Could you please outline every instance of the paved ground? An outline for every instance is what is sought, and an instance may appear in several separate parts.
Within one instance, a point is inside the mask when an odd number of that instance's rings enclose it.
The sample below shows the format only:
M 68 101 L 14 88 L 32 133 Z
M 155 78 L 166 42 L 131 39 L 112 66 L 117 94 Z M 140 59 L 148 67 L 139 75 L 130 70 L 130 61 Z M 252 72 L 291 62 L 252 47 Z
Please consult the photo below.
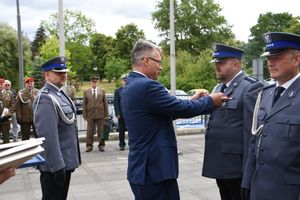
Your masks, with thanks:
M 118 140 L 107 141 L 106 152 L 100 152 L 95 150 L 89 153 L 85 153 L 85 144 L 82 142 L 80 146 L 82 154 L 82 165 L 73 173 L 69 193 L 68 200 L 94 200 L 98 199 L 105 200 L 133 200 L 134 198 L 126 178 L 127 160 L 128 148 L 124 151 L 119 151 L 118 146 Z M 201 169 L 203 157 L 203 134 L 196 134 L 194 135 L 182 135 L 178 136 L 178 143 L 179 149 L 182 154 L 179 158 L 180 172 L 178 181 L 182 200 L 215 200 L 220 199 L 218 193 L 214 180 L 205 178 L 201 176 Z M 33 168 L 17 169 L 17 175 L 0 186 L 0 200 L 34 200 L 41 199 L 41 193 L 39 181 L 39 172 Z

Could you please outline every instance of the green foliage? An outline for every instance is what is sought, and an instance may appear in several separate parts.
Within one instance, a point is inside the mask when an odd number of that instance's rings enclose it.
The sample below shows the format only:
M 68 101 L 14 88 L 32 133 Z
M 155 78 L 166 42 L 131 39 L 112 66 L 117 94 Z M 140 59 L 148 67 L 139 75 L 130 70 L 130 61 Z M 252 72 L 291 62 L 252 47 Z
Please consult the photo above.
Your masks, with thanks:
M 64 9 L 64 21 L 65 37 L 68 42 L 78 42 L 82 44 L 86 44 L 90 38 L 91 34 L 95 32 L 95 22 L 91 19 L 87 17 L 80 11 L 74 11 L 66 9 L 65 11 Z M 54 35 L 58 36 L 59 26 L 58 13 L 53 13 L 48 20 L 49 21 L 42 21 L 42 25 L 49 33 L 49 35 Z
M 38 29 L 37 29 L 35 37 L 31 44 L 32 58 L 33 61 L 36 56 L 39 56 L 39 50 L 42 45 L 46 42 L 47 36 L 46 37 L 44 26 L 43 28 L 42 23 Z
M 112 80 L 119 79 L 121 75 L 128 72 L 128 62 L 126 60 L 119 58 L 112 57 L 106 64 L 105 67 L 105 74 L 110 83 Z
M 211 50 L 206 50 L 202 52 L 199 56 L 194 56 L 190 53 L 182 50 L 177 52 L 176 59 L 176 87 L 186 91 L 197 88 L 204 88 L 210 90 L 212 90 L 213 87 L 217 82 L 215 78 L 214 66 L 210 63 L 211 57 Z M 169 56 L 165 56 L 163 60 L 163 69 L 159 78 L 159 82 L 163 84 L 165 87 L 170 88 L 170 67 L 167 63 L 169 60 Z
M 127 60 L 128 63 L 132 63 L 130 61 L 130 54 L 133 47 L 135 43 L 138 39 L 144 39 L 145 37 L 145 35 L 143 31 L 138 29 L 136 25 L 132 23 L 124 26 L 123 26 L 119 29 L 118 30 L 116 34 L 115 53 L 115 55 L 114 56 L 122 59 Z
M 174 4 L 175 10 L 174 8 L 175 25 L 176 49 L 181 50 L 186 50 L 190 52 L 194 55 L 198 55 L 202 51 L 206 49 L 211 47 L 212 43 L 216 42 L 223 42 L 233 38 L 233 34 L 231 30 L 231 26 L 228 25 L 224 17 L 220 15 L 221 9 L 219 5 L 214 3 L 213 0 L 183 0 L 177 1 L 175 0 Z M 161 35 L 165 38 L 163 43 L 164 47 L 164 50 L 169 51 L 169 14 L 169 0 L 164 0 L 158 2 L 156 6 L 157 10 L 152 14 L 152 18 L 155 24 L 155 28 L 156 28 L 162 33 Z
M 55 57 L 59 56 L 59 42 L 56 36 L 52 36 L 48 38 L 43 46 L 41 47 L 40 52 L 40 61 L 43 63 Z M 67 59 L 67 63 L 68 69 L 74 72 L 74 71 L 72 68 L 70 60 L 71 54 L 69 50 L 67 49 L 65 49 L 65 55 Z
M 18 79 L 19 75 L 18 73 L 19 69 L 18 54 L 18 40 L 17 31 L 11 27 L 6 23 L 4 23 L 0 22 L 0 77 L 3 77 L 11 81 L 13 86 L 17 86 L 18 84 Z M 31 66 L 31 55 L 30 46 L 29 42 L 27 38 L 23 36 L 22 38 L 23 52 L 23 62 L 24 66 Z M 27 73 L 26 70 L 25 73 Z
M 101 81 L 105 76 L 105 66 L 108 58 L 112 56 L 110 55 L 113 55 L 115 50 L 114 48 L 115 44 L 115 39 L 112 38 L 112 37 L 99 33 L 95 33 L 91 35 L 91 39 L 89 43 L 90 45 L 91 50 L 93 59 L 93 66 L 96 67 L 99 74 Z

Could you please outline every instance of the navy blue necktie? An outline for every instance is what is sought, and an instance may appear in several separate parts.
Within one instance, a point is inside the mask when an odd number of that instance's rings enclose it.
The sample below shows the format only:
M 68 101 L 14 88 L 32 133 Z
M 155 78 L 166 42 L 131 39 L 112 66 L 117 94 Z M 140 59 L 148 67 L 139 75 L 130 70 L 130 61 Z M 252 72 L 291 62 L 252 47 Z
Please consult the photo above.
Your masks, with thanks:
M 225 89 L 227 88 L 226 84 L 222 84 L 220 91 L 220 92 L 224 93 Z
M 273 106 L 279 98 L 280 98 L 282 93 L 285 89 L 284 87 L 278 86 L 275 91 L 274 99 L 273 100 Z

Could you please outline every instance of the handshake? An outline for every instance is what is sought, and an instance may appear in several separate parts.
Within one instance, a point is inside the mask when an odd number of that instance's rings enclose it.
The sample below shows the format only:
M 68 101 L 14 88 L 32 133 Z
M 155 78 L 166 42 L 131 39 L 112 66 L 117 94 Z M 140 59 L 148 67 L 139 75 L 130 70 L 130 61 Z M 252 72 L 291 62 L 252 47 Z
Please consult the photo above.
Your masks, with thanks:
M 214 106 L 218 106 L 216 107 L 222 106 L 224 102 L 228 101 L 230 98 L 226 96 L 224 96 L 224 94 L 220 92 L 216 93 L 208 94 L 210 93 L 206 90 L 202 90 L 204 91 L 201 91 L 193 95 L 190 99 L 192 100 L 200 98 L 206 96 L 210 96 L 212 98 Z

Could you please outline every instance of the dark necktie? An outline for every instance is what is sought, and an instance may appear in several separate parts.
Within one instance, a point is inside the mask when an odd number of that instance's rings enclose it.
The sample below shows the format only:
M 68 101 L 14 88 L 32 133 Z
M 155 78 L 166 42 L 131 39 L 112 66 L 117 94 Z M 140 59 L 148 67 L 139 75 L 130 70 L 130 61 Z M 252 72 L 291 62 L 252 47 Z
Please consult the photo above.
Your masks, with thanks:
M 224 93 L 225 89 L 227 88 L 226 84 L 222 84 L 220 92 Z
M 96 89 L 93 89 L 93 96 L 95 100 L 96 97 Z
M 274 99 L 273 100 L 273 106 L 279 98 L 280 98 L 282 93 L 285 89 L 284 87 L 278 86 L 275 91 Z

